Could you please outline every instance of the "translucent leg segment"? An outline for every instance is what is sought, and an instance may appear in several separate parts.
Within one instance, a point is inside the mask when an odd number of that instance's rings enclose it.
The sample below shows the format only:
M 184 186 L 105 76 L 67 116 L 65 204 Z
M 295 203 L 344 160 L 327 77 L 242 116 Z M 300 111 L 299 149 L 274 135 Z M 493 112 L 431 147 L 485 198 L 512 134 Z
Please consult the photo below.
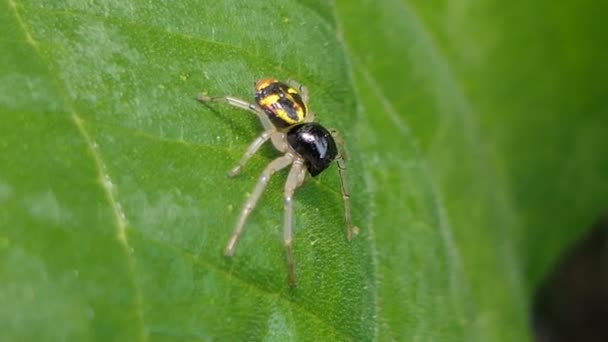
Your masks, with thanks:
M 241 212 L 235 228 L 225 249 L 225 256 L 232 256 L 239 238 L 242 233 L 245 222 L 247 218 L 252 211 L 266 186 L 271 176 L 276 172 L 288 166 L 293 162 L 293 157 L 290 155 L 284 155 L 272 161 L 263 171 L 253 191 L 246 202 Z
M 234 166 L 228 174 L 231 178 L 237 175 L 245 164 L 270 137 L 273 132 L 265 131 L 252 142 L 243 156 L 236 166 Z
M 290 171 L 285 185 L 284 194 L 284 246 L 285 246 L 290 285 L 294 287 L 296 282 L 295 271 L 295 267 L 293 253 L 293 196 L 295 189 L 301 185 L 302 174 L 305 169 L 303 167 L 303 161 L 300 159 L 296 159 Z
M 256 105 L 240 99 L 230 96 L 213 97 L 203 94 L 199 94 L 196 99 L 200 102 L 204 103 L 219 102 L 223 102 L 235 107 L 250 111 L 257 115 L 266 131 L 270 131 L 274 130 L 274 126 L 269 119 L 264 111 L 262 110 Z
M 330 131 L 336 142 L 338 147 L 338 156 L 336 157 L 336 161 L 340 178 L 341 186 L 341 191 L 344 204 L 344 213 L 346 228 L 346 236 L 348 241 L 352 240 L 353 235 L 357 235 L 359 232 L 359 228 L 352 225 L 351 215 L 350 194 L 347 181 L 346 172 L 346 157 L 345 152 L 344 143 L 342 139 L 337 131 L 332 129 Z

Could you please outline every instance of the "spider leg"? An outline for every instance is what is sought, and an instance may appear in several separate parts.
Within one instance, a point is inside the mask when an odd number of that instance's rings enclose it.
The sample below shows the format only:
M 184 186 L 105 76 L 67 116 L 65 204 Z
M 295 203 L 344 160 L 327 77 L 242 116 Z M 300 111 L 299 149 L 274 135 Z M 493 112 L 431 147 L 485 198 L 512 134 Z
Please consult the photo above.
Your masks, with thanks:
M 265 112 L 256 105 L 240 99 L 230 96 L 226 96 L 212 97 L 201 93 L 197 95 L 196 99 L 201 103 L 220 102 L 224 102 L 232 106 L 252 112 L 257 115 L 261 122 L 265 130 L 270 131 L 275 129 L 274 125 L 273 125 Z
M 286 180 L 284 192 L 284 243 L 289 275 L 289 282 L 292 287 L 295 287 L 295 283 L 296 281 L 294 260 L 292 246 L 293 248 L 293 195 L 297 187 L 301 185 L 304 179 L 303 175 L 306 170 L 303 166 L 303 160 L 300 158 L 296 158 Z
M 316 121 L 315 120 L 315 113 L 309 110 L 304 121 L 308 123 Z
M 353 236 L 359 234 L 359 228 L 352 225 L 351 216 L 350 195 L 346 175 L 346 154 L 343 140 L 339 134 L 334 128 L 329 131 L 336 142 L 338 149 L 338 154 L 336 157 L 336 161 L 341 184 L 341 191 L 344 204 L 344 212 L 346 227 L 346 234 L 347 240 L 351 240 Z
M 252 142 L 243 156 L 236 166 L 233 167 L 228 174 L 229 177 L 233 177 L 237 175 L 245 164 L 257 151 L 271 136 L 275 132 L 271 131 L 265 131 L 261 134 Z
M 225 249 L 225 256 L 232 256 L 234 252 L 237 242 L 242 232 L 246 220 L 258 201 L 270 178 L 274 173 L 290 165 L 293 161 L 293 157 L 290 153 L 273 160 L 263 171 L 253 191 L 246 202 L 241 212 L 235 228 Z

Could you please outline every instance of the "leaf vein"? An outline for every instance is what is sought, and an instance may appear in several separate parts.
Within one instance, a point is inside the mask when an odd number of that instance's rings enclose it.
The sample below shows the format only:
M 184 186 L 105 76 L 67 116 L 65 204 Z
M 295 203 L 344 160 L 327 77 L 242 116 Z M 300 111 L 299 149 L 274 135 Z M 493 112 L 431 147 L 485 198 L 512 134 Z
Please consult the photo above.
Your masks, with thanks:
M 127 265 L 133 275 L 135 267 L 135 261 L 131 253 L 125 232 L 127 225 L 127 221 L 120 203 L 116 200 L 111 188 L 113 188 L 111 180 L 95 144 L 85 128 L 82 120 L 74 110 L 69 102 L 64 90 L 60 85 L 61 84 L 54 74 L 51 74 L 54 82 L 58 90 L 62 96 L 62 100 L 71 113 L 71 118 L 75 126 L 89 151 L 97 169 L 100 179 L 100 185 L 105 193 L 113 212 L 115 216 L 117 231 L 117 240 L 122 247 L 128 260 Z M 26 38 L 26 40 L 32 47 L 41 60 L 46 62 L 39 49 L 39 45 L 37 40 L 35 40 L 24 20 L 18 10 L 18 5 L 15 0 L 8 0 L 8 3 Z M 144 321 L 142 305 L 141 292 L 136 280 L 132 278 L 135 295 L 135 312 L 139 322 L 140 340 L 146 341 L 147 337 L 144 330 Z

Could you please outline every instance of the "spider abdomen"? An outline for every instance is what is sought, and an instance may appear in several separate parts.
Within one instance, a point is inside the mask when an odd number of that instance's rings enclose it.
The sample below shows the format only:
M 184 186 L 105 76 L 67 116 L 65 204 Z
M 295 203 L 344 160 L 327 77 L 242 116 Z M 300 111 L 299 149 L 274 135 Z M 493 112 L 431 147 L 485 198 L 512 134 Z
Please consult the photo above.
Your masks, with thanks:
M 256 102 L 264 111 L 275 126 L 279 128 L 285 128 L 303 122 L 306 117 L 308 110 L 307 106 L 298 90 L 285 83 L 272 79 L 263 79 L 255 83 L 256 91 L 255 98 Z
M 310 174 L 314 177 L 326 169 L 337 156 L 337 149 L 336 144 L 330 132 L 318 123 L 311 122 L 311 123 L 298 124 L 289 129 L 287 133 L 287 141 L 291 148 L 303 158 Z

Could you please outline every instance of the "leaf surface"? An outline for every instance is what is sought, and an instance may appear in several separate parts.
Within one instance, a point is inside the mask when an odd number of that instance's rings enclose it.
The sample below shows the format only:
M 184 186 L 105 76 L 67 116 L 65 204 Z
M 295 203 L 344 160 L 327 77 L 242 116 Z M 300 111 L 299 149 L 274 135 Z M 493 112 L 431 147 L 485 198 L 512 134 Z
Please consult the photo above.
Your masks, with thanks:
M 0 330 L 5 339 L 98 340 L 391 340 L 520 340 L 528 338 L 527 302 L 533 288 L 562 248 L 582 233 L 608 200 L 608 171 L 605 92 L 608 68 L 597 63 L 606 52 L 599 44 L 607 32 L 591 2 L 550 7 L 548 2 L 519 2 L 506 9 L 483 0 L 464 3 L 385 1 L 148 2 L 8 1 L 0 17 L 2 57 L 0 78 Z M 282 241 L 282 194 L 285 172 L 275 175 L 249 220 L 233 259 L 221 255 L 243 203 L 265 165 L 279 154 L 266 145 L 233 180 L 225 176 L 261 129 L 254 115 L 222 104 L 202 106 L 193 99 L 198 92 L 252 99 L 252 81 L 266 76 L 297 80 L 310 89 L 310 106 L 322 124 L 339 129 L 347 144 L 354 219 L 362 233 L 350 243 L 345 241 L 339 180 L 334 167 L 306 183 L 295 196 L 297 289 L 288 288 Z M 534 15 L 542 11 L 547 19 L 540 23 Z

